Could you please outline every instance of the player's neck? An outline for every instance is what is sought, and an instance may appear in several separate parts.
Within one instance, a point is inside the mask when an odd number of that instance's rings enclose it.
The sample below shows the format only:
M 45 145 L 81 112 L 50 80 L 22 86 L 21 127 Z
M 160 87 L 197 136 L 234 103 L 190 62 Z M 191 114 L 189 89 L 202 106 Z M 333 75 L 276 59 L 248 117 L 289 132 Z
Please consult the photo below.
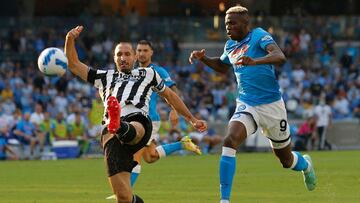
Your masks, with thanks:
M 239 41 L 241 41 L 245 39 L 248 35 L 250 31 L 250 30 L 245 31 L 247 32 L 243 32 L 245 33 L 241 36 Z
M 151 61 L 147 61 L 149 62 L 139 63 L 140 67 L 148 67 L 151 63 Z

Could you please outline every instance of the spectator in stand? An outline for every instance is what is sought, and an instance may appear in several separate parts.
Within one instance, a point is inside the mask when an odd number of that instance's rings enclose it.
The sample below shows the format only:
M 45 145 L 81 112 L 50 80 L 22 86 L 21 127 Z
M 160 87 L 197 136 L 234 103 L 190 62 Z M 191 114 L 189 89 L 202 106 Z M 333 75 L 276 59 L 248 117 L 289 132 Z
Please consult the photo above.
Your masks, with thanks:
M 59 112 L 56 117 L 56 119 L 52 122 L 51 126 L 53 138 L 52 136 L 51 140 L 54 141 L 63 140 L 67 140 L 69 139 L 67 125 L 65 121 L 64 116 L 62 112 Z
M 340 93 L 338 93 L 334 102 L 334 107 L 333 105 L 334 113 L 334 117 L 335 119 L 339 119 L 346 118 L 350 116 L 349 103 L 347 99 L 346 100 L 346 96 Z
M 304 123 L 302 123 L 299 129 L 297 134 L 297 138 L 295 142 L 294 150 L 298 151 L 313 150 L 315 146 L 316 134 L 316 119 L 314 116 L 310 115 L 308 115 L 308 117 Z M 310 140 L 311 142 L 311 143 L 309 142 Z
M 15 151 L 12 150 L 8 143 L 8 139 L 10 135 L 9 134 L 9 130 L 7 125 L 3 125 L 0 129 L 0 161 L 3 160 L 8 160 L 6 159 L 14 160 L 18 160 L 19 158 Z
M 40 124 L 39 125 L 39 129 L 40 133 L 42 133 L 45 138 L 45 144 L 50 144 L 50 138 L 54 136 L 50 133 L 52 133 L 52 128 L 51 130 L 52 125 L 52 121 L 50 117 L 50 113 L 49 112 L 45 112 L 44 114 L 44 118 Z
M 42 123 L 44 119 L 43 108 L 41 104 L 37 103 L 36 103 L 35 107 L 35 111 L 32 113 L 31 114 L 30 118 L 30 122 L 34 124 L 36 128 L 36 129 L 40 129 L 39 128 L 40 123 Z
M 84 154 L 88 151 L 89 145 L 89 141 L 85 124 L 84 123 L 81 115 L 80 112 L 76 112 L 74 121 L 68 124 L 68 131 L 69 139 L 72 140 L 77 140 L 80 148 L 80 155 Z
M 101 134 L 101 126 L 103 113 L 103 105 L 99 92 L 96 91 L 95 96 L 91 103 L 91 107 L 89 113 L 89 136 L 92 137 L 96 137 L 96 136 Z
M 330 106 L 326 104 L 325 100 L 323 98 L 315 108 L 314 111 L 317 120 L 316 124 L 317 128 L 317 132 L 319 140 L 318 145 L 318 150 L 323 150 L 327 148 L 331 151 L 332 147 L 331 144 L 328 142 L 326 138 L 327 130 L 331 125 L 332 121 L 332 111 Z
M 17 124 L 14 133 L 17 137 L 20 142 L 24 145 L 30 145 L 30 158 L 34 158 L 34 154 L 36 146 L 39 145 L 40 149 L 40 153 L 41 152 L 43 151 L 45 138 L 42 134 L 36 132 L 36 130 L 35 125 L 30 122 L 30 114 L 29 112 L 25 112 L 22 119 Z

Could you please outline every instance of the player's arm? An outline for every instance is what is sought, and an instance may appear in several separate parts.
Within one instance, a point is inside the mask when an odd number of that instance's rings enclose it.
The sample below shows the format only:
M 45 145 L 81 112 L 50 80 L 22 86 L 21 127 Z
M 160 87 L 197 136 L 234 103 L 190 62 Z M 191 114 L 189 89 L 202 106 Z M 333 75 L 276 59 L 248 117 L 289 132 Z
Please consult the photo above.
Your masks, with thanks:
M 170 105 L 172 109 L 169 114 L 169 119 L 172 126 L 172 127 L 176 127 L 179 122 L 179 118 L 177 112 L 174 108 L 174 107 L 169 104 Z M 174 90 L 174 94 L 175 92 L 180 98 L 180 92 L 177 88 L 176 85 L 174 85 L 170 87 L 173 92 Z
M 185 120 L 192 124 L 193 126 L 201 132 L 205 131 L 207 129 L 207 125 L 205 121 L 199 120 L 196 119 L 191 113 L 184 103 L 176 93 L 169 88 L 165 86 L 165 90 L 161 92 L 157 93 L 161 96 L 165 99 L 166 99 L 169 104 L 181 115 L 185 118 Z
M 209 57 L 205 55 L 205 49 L 203 49 L 200 51 L 196 50 L 192 51 L 192 52 L 189 58 L 189 62 L 192 64 L 195 58 L 196 59 L 200 61 L 217 72 L 222 73 L 227 73 L 227 72 L 230 68 L 230 66 L 224 63 L 220 60 L 220 57 Z
M 177 89 L 176 84 L 171 78 L 168 72 L 163 68 L 159 68 L 158 70 L 157 68 L 157 72 L 163 80 L 166 86 L 170 88 L 181 98 L 180 91 Z M 172 126 L 172 127 L 176 127 L 179 121 L 179 119 L 178 115 L 176 111 L 165 99 L 165 100 L 169 105 L 171 108 L 171 110 L 169 114 L 169 120 Z
M 284 54 L 278 46 L 275 43 L 269 44 L 266 46 L 266 51 L 269 53 L 263 57 L 253 59 L 250 57 L 246 56 L 242 56 L 239 60 L 241 60 L 241 64 L 244 65 L 253 65 L 268 64 L 272 64 L 276 65 L 279 64 L 283 64 L 286 60 L 286 58 Z
M 87 65 L 83 64 L 78 58 L 78 55 L 75 46 L 75 40 L 80 34 L 83 29 L 83 26 L 77 26 L 69 31 L 66 36 L 65 45 L 64 50 L 68 60 L 68 66 L 71 72 L 85 81 L 87 81 L 88 73 L 89 69 Z

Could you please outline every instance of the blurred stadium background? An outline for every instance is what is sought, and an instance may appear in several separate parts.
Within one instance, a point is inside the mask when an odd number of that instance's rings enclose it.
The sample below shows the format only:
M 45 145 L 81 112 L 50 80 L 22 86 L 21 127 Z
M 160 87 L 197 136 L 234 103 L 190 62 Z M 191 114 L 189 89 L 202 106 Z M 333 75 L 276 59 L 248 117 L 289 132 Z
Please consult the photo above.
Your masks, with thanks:
M 0 144 L 11 148 L 16 154 L 7 153 L 7 158 L 20 159 L 40 159 L 101 157 L 101 152 L 96 135 L 96 126 L 100 123 L 103 105 L 98 103 L 95 89 L 77 79 L 69 72 L 63 77 L 44 77 L 37 67 L 36 61 L 40 52 L 46 47 L 63 47 L 66 31 L 77 25 L 85 25 L 85 30 L 76 44 L 80 59 L 93 67 L 103 69 L 114 68 L 112 51 L 117 41 L 130 41 L 134 43 L 142 39 L 150 40 L 155 48 L 154 61 L 166 68 L 176 82 L 184 100 L 192 112 L 208 120 L 210 128 L 206 135 L 211 138 L 224 135 L 227 122 L 235 107 L 236 83 L 232 72 L 227 75 L 216 74 L 210 69 L 199 63 L 189 65 L 187 58 L 193 49 L 206 48 L 207 54 L 213 57 L 221 54 L 227 37 L 224 26 L 224 14 L 227 8 L 239 4 L 248 8 L 252 16 L 252 27 L 260 26 L 272 33 L 275 39 L 288 58 L 287 62 L 277 68 L 277 74 L 285 102 L 287 106 L 294 144 L 304 136 L 299 131 L 304 124 L 311 126 L 315 125 L 313 109 L 323 100 L 331 106 L 333 122 L 327 133 L 327 138 L 330 144 L 326 150 L 360 150 L 359 120 L 360 116 L 360 2 L 352 0 L 315 1 L 305 0 L 294 1 L 266 0 L 259 1 L 251 0 L 99 0 L 15 0 L 0 2 L 0 125 L 1 131 Z M 30 146 L 22 143 L 16 133 L 21 129 L 19 123 L 36 126 L 35 136 L 46 136 L 46 142 L 43 151 L 37 145 L 33 154 Z M 245 151 L 270 151 L 268 141 L 258 133 L 247 140 L 240 150 Z M 30 161 L 24 164 L 23 162 L 0 163 L 0 186 L 6 188 L 6 171 L 29 165 L 29 169 L 40 163 Z M 313 137 L 314 143 L 310 142 L 301 147 L 305 150 L 317 150 L 318 139 L 315 130 L 311 130 L 305 136 Z M 356 195 L 346 199 L 321 199 L 317 202 L 358 202 L 360 198 Z M 177 128 L 182 136 L 195 133 L 182 120 Z M 198 140 L 204 152 L 217 153 L 220 148 Z M 161 135 L 164 143 L 177 138 L 172 131 L 161 130 Z M 80 159 L 74 163 L 93 164 L 102 169 L 102 162 Z M 65 137 L 63 141 L 55 143 L 54 135 L 49 129 L 56 127 L 57 137 Z M 321 160 L 322 155 L 330 159 L 334 153 L 315 153 L 317 158 Z M 157 106 L 165 115 L 168 111 L 167 106 L 163 103 Z M 53 202 L 48 199 L 42 199 L 35 196 L 32 202 Z M 0 194 L 0 202 L 16 202 L 16 197 L 2 201 L 2 188 Z M 205 160 L 214 160 L 212 167 L 217 166 L 217 159 L 209 155 Z M 139 187 L 144 190 L 149 183 L 144 181 Z M 103 190 L 107 190 L 105 180 L 101 178 Z M 177 163 L 180 159 L 170 157 L 171 163 Z M 358 151 L 346 155 L 358 157 Z M 10 185 L 10 189 L 16 190 L 17 184 Z M 54 163 L 48 165 L 41 163 L 44 167 L 53 167 Z M 217 191 L 217 182 L 214 187 L 209 192 Z M 349 173 L 349 177 L 356 174 L 355 170 Z M 31 175 L 32 171 L 20 171 Z M 154 166 L 154 171 L 163 169 Z M 249 196 L 247 203 L 255 196 Z M 59 161 L 60 165 L 69 163 Z M 67 200 L 75 199 L 71 195 Z M 337 164 L 344 166 L 344 161 Z M 56 173 L 56 166 L 51 173 Z M 217 173 L 215 167 L 213 177 Z M 184 200 L 178 202 L 193 202 Z M 356 165 L 357 173 L 360 168 Z M 42 115 L 48 118 L 44 120 Z M 326 194 L 325 188 L 322 194 Z

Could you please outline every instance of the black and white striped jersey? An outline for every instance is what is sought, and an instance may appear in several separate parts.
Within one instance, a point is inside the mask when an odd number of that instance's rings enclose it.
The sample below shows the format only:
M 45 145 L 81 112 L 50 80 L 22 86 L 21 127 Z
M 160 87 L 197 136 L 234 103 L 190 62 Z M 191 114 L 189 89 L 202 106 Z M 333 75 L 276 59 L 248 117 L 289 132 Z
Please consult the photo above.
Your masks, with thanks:
M 97 88 L 104 104 L 104 108 L 106 109 L 107 102 L 106 102 L 109 96 L 115 96 L 118 100 L 122 108 L 126 105 L 131 104 L 138 109 L 147 114 L 149 110 L 149 104 L 150 96 L 154 90 L 156 92 L 161 92 L 165 90 L 164 82 L 158 73 L 152 68 L 141 68 L 133 69 L 130 73 L 126 73 L 120 72 L 116 70 L 98 70 L 90 68 L 89 69 L 87 81 L 92 84 Z M 106 110 L 104 110 L 103 124 L 107 123 L 108 117 Z

